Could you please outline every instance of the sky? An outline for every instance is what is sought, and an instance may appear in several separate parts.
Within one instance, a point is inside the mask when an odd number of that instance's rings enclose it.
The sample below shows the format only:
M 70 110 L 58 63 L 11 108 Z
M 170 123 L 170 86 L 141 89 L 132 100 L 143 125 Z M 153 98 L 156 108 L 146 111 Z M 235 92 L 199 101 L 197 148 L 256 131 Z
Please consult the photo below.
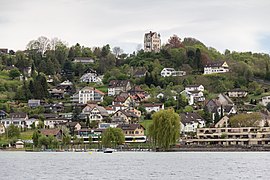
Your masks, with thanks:
M 151 31 L 160 32 L 162 44 L 166 43 L 171 35 L 176 34 L 182 39 L 189 37 L 195 38 L 203 42 L 206 46 L 214 48 L 223 53 L 226 49 L 233 51 L 248 51 L 266 53 L 270 53 L 270 0 L 152 0 L 19 0 L 0 0 L 0 48 L 6 48 L 16 50 L 24 50 L 28 42 L 41 36 L 52 38 L 56 37 L 66 42 L 71 46 L 77 43 L 83 46 L 91 47 L 102 46 L 108 44 L 112 47 L 119 46 L 127 53 L 131 53 L 139 48 L 143 46 L 144 33 Z

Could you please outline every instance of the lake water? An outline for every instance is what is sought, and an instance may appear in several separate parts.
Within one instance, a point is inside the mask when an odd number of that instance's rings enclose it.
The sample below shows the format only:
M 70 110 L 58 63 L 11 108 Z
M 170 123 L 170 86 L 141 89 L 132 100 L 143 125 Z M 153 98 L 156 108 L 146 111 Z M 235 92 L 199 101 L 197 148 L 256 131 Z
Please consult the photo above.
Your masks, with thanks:
M 0 152 L 0 180 L 40 179 L 55 180 L 83 179 L 88 180 L 100 179 L 106 180 L 119 179 L 123 180 L 130 179 L 163 179 L 161 180 L 180 179 L 186 180 L 195 179 L 209 180 L 222 179 L 222 180 L 247 179 L 255 180 L 257 179 L 270 180 L 270 153 L 266 152 L 172 152 L 168 153 L 142 152 L 115 152 L 111 154 L 106 154 L 99 152 L 93 152 L 92 154 L 85 152 L 81 153 L 77 152 L 42 152 L 38 153 L 32 152 Z

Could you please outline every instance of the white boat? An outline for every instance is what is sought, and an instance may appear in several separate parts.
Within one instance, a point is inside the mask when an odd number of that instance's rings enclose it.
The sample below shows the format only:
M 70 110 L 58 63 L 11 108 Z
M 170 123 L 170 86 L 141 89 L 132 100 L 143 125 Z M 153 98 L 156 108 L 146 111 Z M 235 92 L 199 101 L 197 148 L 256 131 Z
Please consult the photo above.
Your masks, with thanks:
M 106 148 L 105 150 L 104 148 L 104 153 L 113 153 L 111 152 L 116 151 L 114 149 L 110 148 Z

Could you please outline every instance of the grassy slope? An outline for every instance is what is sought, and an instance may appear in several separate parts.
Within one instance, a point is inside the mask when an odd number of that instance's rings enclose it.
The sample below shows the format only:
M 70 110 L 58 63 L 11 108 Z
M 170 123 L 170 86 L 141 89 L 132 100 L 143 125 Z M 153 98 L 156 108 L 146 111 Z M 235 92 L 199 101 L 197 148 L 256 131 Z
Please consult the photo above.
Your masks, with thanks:
M 8 74 L 8 71 L 0 71 L 0 87 L 5 87 L 6 89 L 6 91 L 2 91 L 0 94 L 0 99 L 2 100 L 6 99 L 10 99 L 10 98 L 14 97 L 15 94 L 14 89 L 16 89 L 19 85 L 20 87 L 21 83 L 18 79 L 12 80 L 10 78 Z

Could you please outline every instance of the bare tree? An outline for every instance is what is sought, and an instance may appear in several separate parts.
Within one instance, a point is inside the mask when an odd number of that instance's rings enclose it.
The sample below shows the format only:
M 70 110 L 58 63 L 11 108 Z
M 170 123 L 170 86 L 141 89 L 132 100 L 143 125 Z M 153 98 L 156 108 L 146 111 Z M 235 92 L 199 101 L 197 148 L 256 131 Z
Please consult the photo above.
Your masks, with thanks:
M 117 58 L 118 56 L 119 58 L 119 54 L 120 56 L 123 52 L 123 50 L 119 47 L 115 47 L 113 48 L 113 52 Z
M 43 54 L 47 51 L 45 50 L 49 50 L 51 48 L 51 44 L 49 39 L 46 37 L 42 36 L 40 37 L 36 40 L 34 40 L 30 41 L 27 45 L 27 49 L 31 50 L 35 49 L 42 53 Z

